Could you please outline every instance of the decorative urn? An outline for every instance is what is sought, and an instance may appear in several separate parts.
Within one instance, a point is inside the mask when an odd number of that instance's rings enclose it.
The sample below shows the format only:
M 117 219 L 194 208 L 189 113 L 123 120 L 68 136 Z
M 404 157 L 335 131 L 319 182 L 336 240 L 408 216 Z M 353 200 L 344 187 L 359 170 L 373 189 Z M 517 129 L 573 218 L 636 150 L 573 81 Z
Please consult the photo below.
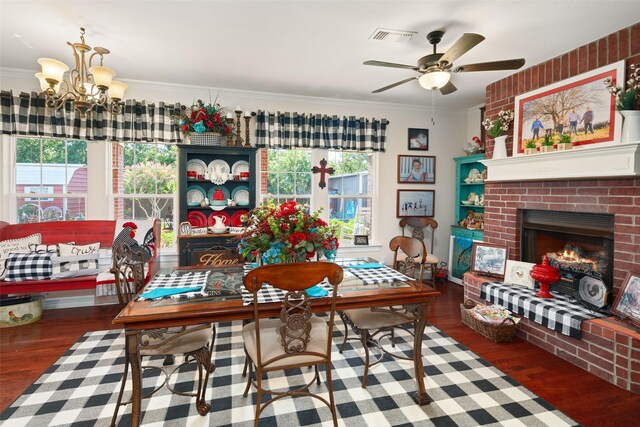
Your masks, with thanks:
M 560 276 L 557 268 L 549 265 L 548 257 L 545 254 L 542 264 L 535 265 L 529 275 L 540 283 L 540 290 L 535 295 L 542 298 L 553 298 L 549 291 L 550 284 L 560 280 Z

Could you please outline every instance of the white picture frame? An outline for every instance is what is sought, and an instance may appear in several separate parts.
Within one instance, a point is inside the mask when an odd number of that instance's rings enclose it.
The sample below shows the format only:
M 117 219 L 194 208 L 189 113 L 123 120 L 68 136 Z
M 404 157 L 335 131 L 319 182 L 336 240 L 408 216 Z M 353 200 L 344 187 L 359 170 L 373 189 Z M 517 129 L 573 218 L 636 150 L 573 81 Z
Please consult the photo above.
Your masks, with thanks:
M 530 272 L 536 264 L 527 262 L 507 260 L 506 264 L 504 282 L 506 284 L 520 286 L 530 289 L 535 289 L 535 280 L 530 276 Z

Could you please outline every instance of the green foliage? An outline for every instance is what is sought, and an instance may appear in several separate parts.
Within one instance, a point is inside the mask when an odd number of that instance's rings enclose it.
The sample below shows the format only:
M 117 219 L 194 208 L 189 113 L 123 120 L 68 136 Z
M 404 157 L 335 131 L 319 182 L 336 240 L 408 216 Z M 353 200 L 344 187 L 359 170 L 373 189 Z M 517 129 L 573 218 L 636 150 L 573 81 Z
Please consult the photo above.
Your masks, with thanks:
M 165 248 L 166 247 L 172 247 L 174 239 L 174 231 L 172 230 L 164 230 L 164 228 L 161 232 L 161 247 Z
M 627 89 L 629 90 L 619 92 L 617 97 L 616 108 L 618 110 L 636 110 L 636 100 L 638 97 L 638 95 L 634 89 Z
M 175 193 L 177 184 L 175 166 L 148 161 L 144 161 L 133 166 L 124 167 L 124 194 L 171 194 Z
M 165 165 L 176 165 L 177 151 L 176 146 L 159 144 L 145 144 L 129 143 L 124 145 L 124 166 L 132 166 L 142 162 L 156 162 Z
M 87 164 L 87 144 L 85 141 L 67 140 L 58 140 L 31 138 L 19 138 L 17 141 L 16 154 L 16 163 L 64 164 L 66 155 L 66 162 L 70 164 Z
M 334 167 L 334 175 L 340 175 L 356 173 L 366 171 L 368 171 L 368 155 L 364 153 L 348 152 L 340 152 L 342 158 L 339 162 L 329 161 L 328 163 L 328 167 Z
M 525 144 L 525 148 L 531 149 L 535 149 L 536 147 L 536 143 L 532 140 L 527 140 Z
M 565 144 L 563 143 L 571 143 L 571 136 L 568 134 L 562 134 L 561 136 L 560 134 L 559 143 Z
M 541 144 L 543 146 L 552 146 L 554 145 L 554 141 L 553 140 L 549 134 L 545 135 L 544 139 Z

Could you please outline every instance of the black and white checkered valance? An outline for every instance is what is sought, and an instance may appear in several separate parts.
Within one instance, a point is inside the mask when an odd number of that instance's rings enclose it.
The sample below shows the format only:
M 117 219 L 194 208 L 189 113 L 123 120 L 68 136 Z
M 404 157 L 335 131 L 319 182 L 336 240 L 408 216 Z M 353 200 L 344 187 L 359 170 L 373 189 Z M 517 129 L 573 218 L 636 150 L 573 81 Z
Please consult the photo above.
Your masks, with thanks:
M 150 104 L 145 101 L 126 100 L 122 114 L 113 115 L 105 107 L 98 107 L 83 119 L 70 101 L 56 111 L 46 107 L 44 94 L 33 92 L 14 96 L 11 91 L 1 91 L 0 99 L 2 134 L 32 136 L 66 139 L 76 139 L 92 141 L 139 142 L 156 143 L 182 143 L 182 136 L 172 116 L 179 116 L 180 104 Z
M 277 148 L 281 149 L 304 148 L 336 149 L 366 151 L 385 151 L 385 135 L 388 122 L 386 119 L 376 119 L 356 118 L 355 116 L 343 117 L 315 114 L 293 113 L 287 112 L 270 113 L 263 111 L 258 111 L 256 121 L 256 146 L 260 148 Z

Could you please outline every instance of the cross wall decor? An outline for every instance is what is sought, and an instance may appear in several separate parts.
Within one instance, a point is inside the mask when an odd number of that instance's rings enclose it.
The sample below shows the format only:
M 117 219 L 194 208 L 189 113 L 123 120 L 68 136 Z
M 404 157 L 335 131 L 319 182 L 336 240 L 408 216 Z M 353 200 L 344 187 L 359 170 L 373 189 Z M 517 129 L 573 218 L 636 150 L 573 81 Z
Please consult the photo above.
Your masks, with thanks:
M 327 174 L 331 175 L 334 173 L 334 169 L 331 167 L 327 168 L 327 161 L 323 158 L 320 162 L 320 167 L 315 166 L 311 169 L 314 174 L 317 173 L 321 173 L 320 178 L 319 187 L 322 189 L 326 187 L 325 174 Z

